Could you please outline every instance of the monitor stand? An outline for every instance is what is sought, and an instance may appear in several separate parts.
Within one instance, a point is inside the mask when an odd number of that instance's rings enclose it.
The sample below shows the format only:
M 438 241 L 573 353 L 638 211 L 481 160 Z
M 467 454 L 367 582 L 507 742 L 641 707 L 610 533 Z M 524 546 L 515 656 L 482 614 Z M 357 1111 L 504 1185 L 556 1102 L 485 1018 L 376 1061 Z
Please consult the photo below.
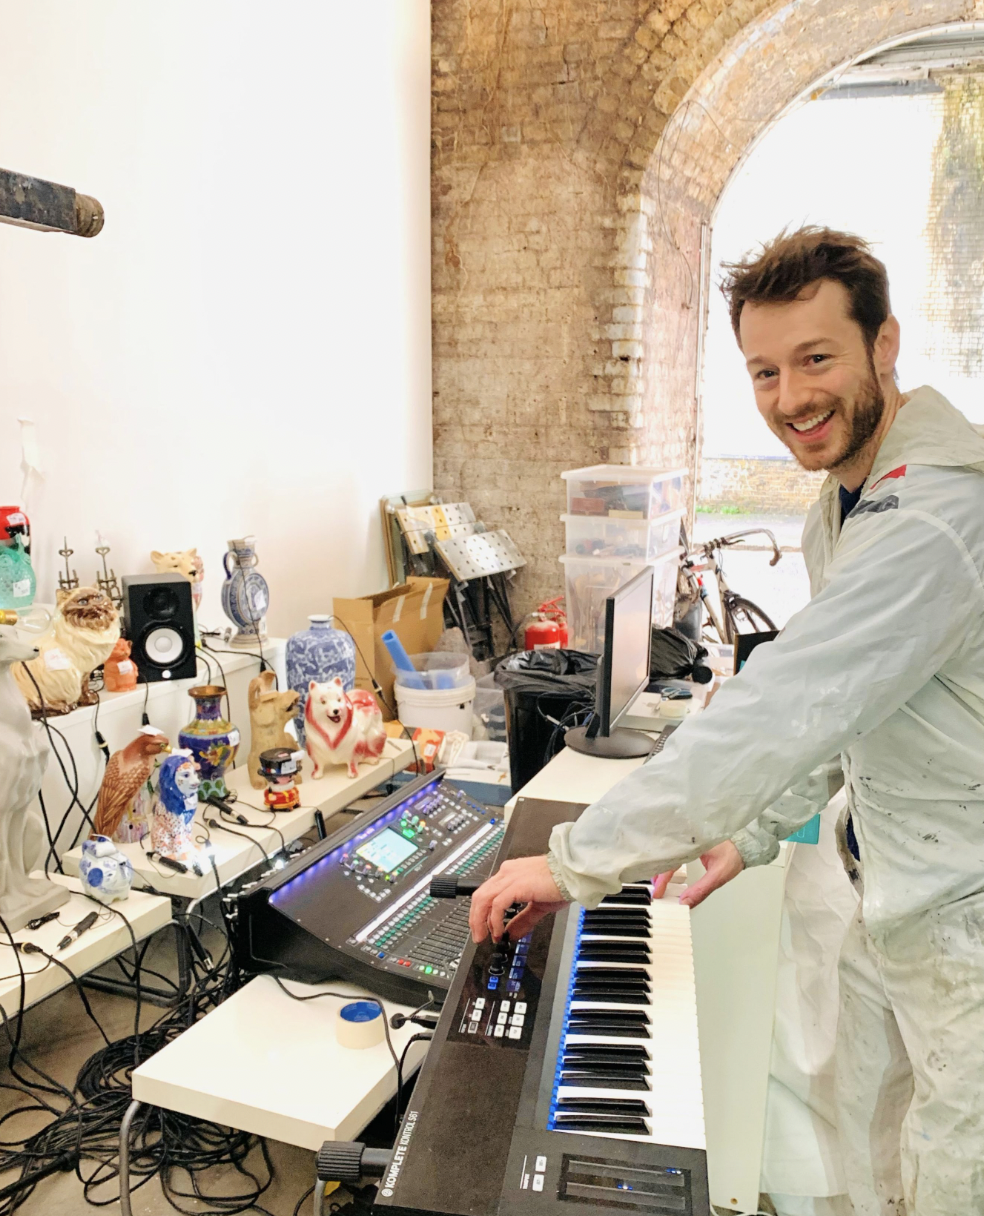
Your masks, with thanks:
M 588 736 L 586 727 L 574 727 L 565 733 L 565 745 L 575 751 L 588 755 L 603 758 L 624 759 L 648 757 L 653 749 L 653 737 L 641 731 L 617 727 L 607 736 L 598 735 L 592 738 Z

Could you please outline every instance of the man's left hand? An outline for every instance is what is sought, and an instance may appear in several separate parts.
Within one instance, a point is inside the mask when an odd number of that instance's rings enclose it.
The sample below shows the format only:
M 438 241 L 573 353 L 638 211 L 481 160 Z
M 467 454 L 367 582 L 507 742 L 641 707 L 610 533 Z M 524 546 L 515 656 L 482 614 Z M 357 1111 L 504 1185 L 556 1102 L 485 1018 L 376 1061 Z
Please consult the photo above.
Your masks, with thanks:
M 481 886 L 472 897 L 469 923 L 473 941 L 480 944 L 490 932 L 494 940 L 498 940 L 504 932 L 504 913 L 513 903 L 521 903 L 527 906 L 509 922 L 510 937 L 514 940 L 525 935 L 542 918 L 567 906 L 547 864 L 546 856 L 535 856 L 505 861 L 496 873 Z

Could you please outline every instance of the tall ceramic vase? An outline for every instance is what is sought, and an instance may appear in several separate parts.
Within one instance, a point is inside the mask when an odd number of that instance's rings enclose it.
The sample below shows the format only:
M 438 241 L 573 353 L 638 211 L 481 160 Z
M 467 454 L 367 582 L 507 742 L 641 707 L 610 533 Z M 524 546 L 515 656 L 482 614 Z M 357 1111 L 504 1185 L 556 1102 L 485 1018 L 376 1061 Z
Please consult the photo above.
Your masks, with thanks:
M 221 701 L 226 691 L 222 686 L 206 685 L 192 688 L 189 693 L 196 703 L 196 717 L 178 734 L 178 747 L 189 751 L 200 766 L 199 798 L 203 800 L 210 796 L 226 797 L 228 793 L 224 775 L 232 767 L 240 740 L 240 731 L 221 715 Z
M 269 605 L 269 590 L 265 578 L 255 570 L 258 561 L 255 550 L 255 537 L 228 540 L 228 550 L 223 557 L 226 579 L 221 590 L 222 609 L 238 630 L 229 645 L 251 650 L 267 639 L 265 618 Z
M 330 627 L 331 615 L 309 615 L 310 628 L 290 636 L 286 649 L 287 682 L 290 688 L 300 694 L 295 721 L 299 741 L 304 742 L 304 711 L 310 680 L 323 683 L 340 676 L 346 691 L 351 691 L 355 684 L 355 643 L 349 633 Z

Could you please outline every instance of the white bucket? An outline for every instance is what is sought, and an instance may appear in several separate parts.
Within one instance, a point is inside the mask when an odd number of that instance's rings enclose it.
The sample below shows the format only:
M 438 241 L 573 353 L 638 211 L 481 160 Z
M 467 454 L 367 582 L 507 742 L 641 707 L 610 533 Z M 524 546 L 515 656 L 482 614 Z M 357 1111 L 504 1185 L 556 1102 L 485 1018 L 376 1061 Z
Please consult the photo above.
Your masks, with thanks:
M 403 725 L 410 728 L 419 727 L 444 731 L 461 731 L 471 737 L 473 706 L 476 690 L 475 679 L 470 679 L 467 684 L 457 688 L 433 690 L 411 688 L 397 684 L 395 688 L 399 718 Z

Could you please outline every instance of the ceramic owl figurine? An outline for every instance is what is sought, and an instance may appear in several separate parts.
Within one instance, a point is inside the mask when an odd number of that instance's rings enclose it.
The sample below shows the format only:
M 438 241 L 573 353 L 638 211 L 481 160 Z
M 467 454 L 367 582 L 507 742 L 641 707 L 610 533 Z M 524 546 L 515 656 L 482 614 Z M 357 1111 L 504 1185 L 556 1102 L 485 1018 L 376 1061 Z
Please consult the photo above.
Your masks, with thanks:
M 192 826 L 198 805 L 199 767 L 187 749 L 176 749 L 161 762 L 157 794 L 152 817 L 151 842 L 156 852 L 173 860 L 191 861 L 198 851 L 192 841 Z
M 79 863 L 79 875 L 84 891 L 101 902 L 108 903 L 128 898 L 133 878 L 133 867 L 128 857 L 108 837 L 99 835 L 83 842 L 81 859 Z

